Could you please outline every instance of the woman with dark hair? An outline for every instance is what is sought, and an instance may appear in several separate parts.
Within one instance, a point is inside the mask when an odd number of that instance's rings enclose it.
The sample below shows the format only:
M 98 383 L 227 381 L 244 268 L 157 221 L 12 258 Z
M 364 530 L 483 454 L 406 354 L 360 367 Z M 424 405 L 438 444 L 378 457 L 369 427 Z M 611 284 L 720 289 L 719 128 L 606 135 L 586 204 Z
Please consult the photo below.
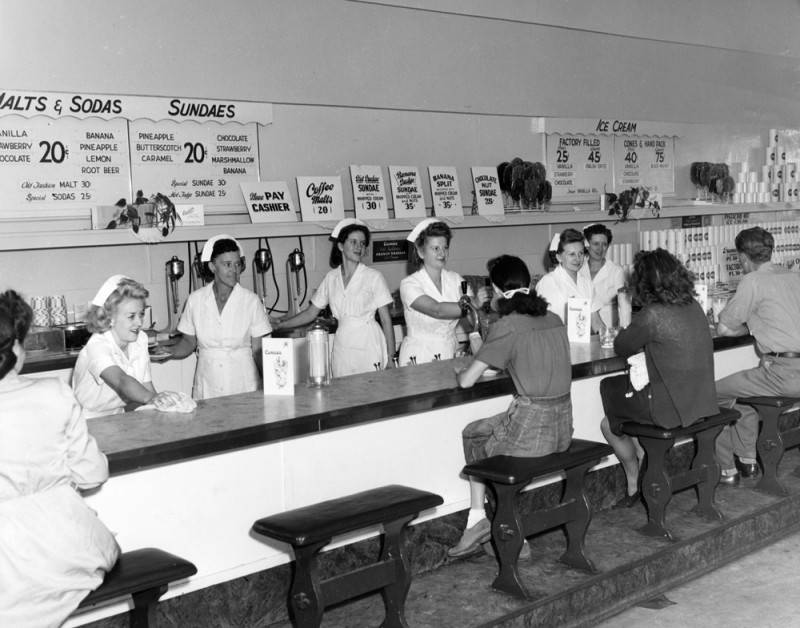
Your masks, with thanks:
M 549 246 L 548 257 L 553 269 L 539 280 L 535 290 L 548 304 L 548 309 L 559 316 L 566 325 L 567 319 L 567 305 L 570 298 L 579 297 L 593 300 L 593 291 L 591 278 L 579 272 L 584 264 L 586 242 L 582 234 L 575 229 L 569 228 L 554 235 Z M 604 328 L 597 311 L 592 311 L 591 326 L 594 331 L 600 331 Z
M 599 331 L 606 327 L 614 326 L 612 307 L 620 289 L 624 288 L 625 281 L 622 267 L 605 257 L 613 238 L 611 230 L 603 224 L 595 223 L 584 227 L 583 234 L 588 246 L 588 257 L 579 272 L 589 276 L 593 290 L 593 297 L 591 309 L 598 312 L 603 325 Z
M 482 292 L 475 300 L 461 293 L 462 276 L 445 268 L 448 258 L 452 232 L 446 224 L 435 218 L 425 218 L 407 236 L 413 259 L 421 268 L 401 281 L 400 294 L 404 309 L 406 335 L 400 347 L 399 362 L 401 366 L 430 362 L 436 359 L 449 359 L 454 357 L 457 344 L 455 328 L 461 318 L 466 316 L 472 306 L 479 307 L 483 301 Z
M 653 424 L 668 428 L 690 425 L 700 418 L 718 413 L 714 380 L 713 346 L 706 316 L 694 297 L 693 280 L 688 270 L 665 249 L 638 252 L 635 258 L 630 284 L 634 306 L 642 306 L 633 316 L 630 326 L 619 333 L 614 342 L 614 349 L 619 356 L 627 358 L 643 351 L 648 383 L 634 386 L 632 382 L 637 378 L 625 374 L 603 379 L 600 385 L 600 392 L 606 416 L 601 423 L 602 432 L 621 462 L 627 481 L 627 493 L 614 507 L 631 507 L 640 500 L 638 481 L 641 452 L 636 441 L 620 431 L 621 423 L 628 421 Z
M 498 297 L 495 306 L 501 318 L 491 326 L 485 341 L 470 364 L 458 374 L 458 384 L 464 388 L 471 387 L 488 366 L 508 370 L 515 386 L 516 394 L 506 412 L 467 424 L 462 433 L 464 450 L 467 464 L 494 455 L 536 457 L 567 450 L 571 441 L 572 425 L 570 349 L 565 327 L 559 317 L 548 311 L 547 303 L 530 288 L 530 275 L 524 262 L 516 257 L 504 255 L 489 261 L 488 268 L 494 291 Z M 490 538 L 490 525 L 484 510 L 485 484 L 470 477 L 471 506 L 465 531 L 459 543 L 448 552 L 451 557 L 463 556 L 474 551 Z
M 87 327 L 93 334 L 78 355 L 72 378 L 73 391 L 82 408 L 82 418 L 91 418 L 124 412 L 128 404 L 140 405 L 153 403 L 158 409 L 172 408 L 179 400 L 177 393 L 167 392 L 157 393 L 152 383 L 147 335 L 142 329 L 148 291 L 138 282 L 122 275 L 115 275 L 106 280 L 92 301 L 87 318 Z
M 229 235 L 221 234 L 211 238 L 205 243 L 200 258 L 206 270 L 214 276 L 212 282 L 190 294 L 177 328 L 183 335 L 180 341 L 169 350 L 173 358 L 183 358 L 197 350 L 197 365 L 194 379 L 193 398 L 202 399 L 254 391 L 259 388 L 259 369 L 261 354 L 261 337 L 271 332 L 270 324 L 263 306 L 257 295 L 239 284 L 240 275 L 244 268 L 244 257 L 239 243 Z
M 395 354 L 394 332 L 389 311 L 392 297 L 384 278 L 380 272 L 360 262 L 370 242 L 370 232 L 365 223 L 357 219 L 343 219 L 336 225 L 330 236 L 333 241 L 330 257 L 331 268 L 314 294 L 308 307 L 293 317 L 281 320 L 274 325 L 275 330 L 302 326 L 311 323 L 325 306 L 329 306 L 339 323 L 333 342 L 332 357 L 333 376 L 337 377 L 376 370 L 376 363 L 383 369 L 390 365 L 389 357 Z M 376 310 L 380 319 L 380 327 L 375 319 Z
M 16 292 L 10 290 L 0 294 L 0 422 L 2 430 L 0 444 L 0 584 L 0 625 L 11 627 L 60 626 L 89 592 L 96 588 L 118 557 L 119 549 L 114 537 L 81 498 L 79 491 L 97 487 L 108 478 L 108 464 L 80 415 L 80 409 L 67 385 L 57 378 L 31 379 L 18 375 L 26 358 L 23 343 L 32 318 L 31 309 Z

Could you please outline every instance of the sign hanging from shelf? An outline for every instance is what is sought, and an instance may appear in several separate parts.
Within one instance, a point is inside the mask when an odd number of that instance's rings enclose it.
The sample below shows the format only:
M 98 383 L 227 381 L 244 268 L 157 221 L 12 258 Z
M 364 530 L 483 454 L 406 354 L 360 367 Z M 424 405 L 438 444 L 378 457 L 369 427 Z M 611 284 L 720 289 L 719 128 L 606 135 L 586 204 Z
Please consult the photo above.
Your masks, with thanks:
M 385 220 L 389 218 L 387 201 L 383 178 L 380 166 L 356 165 L 350 165 L 350 172 L 353 191 L 355 213 L 358 218 L 364 220 Z
M 426 209 L 419 172 L 416 166 L 388 166 L 395 218 L 399 219 L 408 218 L 426 218 Z
M 341 176 L 298 176 L 296 178 L 303 222 L 334 221 L 341 220 L 345 218 L 342 190 Z
M 442 217 L 463 216 L 463 208 L 460 193 L 456 168 L 447 166 L 429 166 L 428 170 L 433 204 L 433 212 L 435 216 Z

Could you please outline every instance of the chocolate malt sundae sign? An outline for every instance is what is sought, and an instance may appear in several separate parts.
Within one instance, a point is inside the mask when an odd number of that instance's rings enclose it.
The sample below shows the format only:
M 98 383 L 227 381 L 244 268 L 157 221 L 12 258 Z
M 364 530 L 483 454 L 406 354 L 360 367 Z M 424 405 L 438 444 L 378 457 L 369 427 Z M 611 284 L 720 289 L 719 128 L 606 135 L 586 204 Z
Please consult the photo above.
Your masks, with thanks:
M 341 176 L 300 176 L 296 178 L 303 222 L 326 221 L 337 221 L 345 218 L 342 190 Z
M 413 166 L 389 166 L 390 181 L 394 206 L 395 218 L 426 218 L 426 210 L 421 181 L 417 167 Z
M 496 167 L 473 167 L 471 170 L 473 179 L 474 191 L 479 215 L 504 215 L 504 210 L 503 200 L 499 182 L 498 172 Z
M 463 216 L 463 211 L 457 175 L 455 167 L 433 166 L 429 166 L 428 170 L 432 196 L 434 213 L 437 216 Z
M 353 192 L 355 213 L 358 218 L 367 220 L 372 219 L 388 219 L 388 208 L 383 178 L 380 166 L 351 165 L 350 170 Z

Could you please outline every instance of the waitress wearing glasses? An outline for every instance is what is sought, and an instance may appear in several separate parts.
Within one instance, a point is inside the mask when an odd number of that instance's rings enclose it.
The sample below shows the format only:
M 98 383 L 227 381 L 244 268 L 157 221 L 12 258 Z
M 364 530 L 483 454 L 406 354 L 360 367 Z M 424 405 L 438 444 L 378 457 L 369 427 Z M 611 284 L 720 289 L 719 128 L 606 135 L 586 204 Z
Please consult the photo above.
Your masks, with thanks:
M 203 247 L 201 258 L 204 268 L 214 277 L 212 282 L 190 294 L 177 328 L 184 336 L 170 351 L 173 358 L 183 358 L 197 350 L 197 362 L 193 391 L 194 399 L 206 399 L 221 396 L 256 391 L 259 387 L 259 373 L 256 363 L 261 354 L 261 337 L 271 332 L 269 321 L 261 303 L 256 294 L 240 285 L 239 279 L 244 263 L 241 246 L 232 236 L 222 234 L 210 238 Z

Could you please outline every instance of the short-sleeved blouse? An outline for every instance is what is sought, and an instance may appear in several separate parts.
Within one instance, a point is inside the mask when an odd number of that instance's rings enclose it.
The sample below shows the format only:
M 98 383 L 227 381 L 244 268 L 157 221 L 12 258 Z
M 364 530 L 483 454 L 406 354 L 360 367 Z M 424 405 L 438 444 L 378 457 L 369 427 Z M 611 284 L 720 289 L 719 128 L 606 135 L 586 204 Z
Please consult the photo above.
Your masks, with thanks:
M 126 402 L 101 378 L 102 372 L 110 366 L 119 366 L 124 373 L 144 384 L 151 381 L 151 374 L 147 335 L 143 331 L 139 332 L 136 341 L 128 344 L 125 350 L 120 348 L 110 330 L 103 333 L 94 333 L 78 355 L 73 373 L 72 386 L 76 398 L 82 409 L 81 417 L 90 418 L 124 412 Z
M 476 359 L 496 368 L 508 370 L 514 382 L 517 393 L 531 397 L 552 397 L 569 393 L 572 374 L 569 343 L 564 323 L 553 312 L 548 312 L 543 316 L 536 317 L 514 313 L 504 316 L 491 325 L 486 339 L 476 355 Z
M 592 283 L 589 276 L 579 272 L 575 282 L 563 267 L 559 265 L 541 279 L 535 287 L 537 294 L 548 302 L 548 309 L 559 316 L 563 322 L 566 322 L 566 310 L 569 297 L 578 297 L 592 299 L 593 295 Z

